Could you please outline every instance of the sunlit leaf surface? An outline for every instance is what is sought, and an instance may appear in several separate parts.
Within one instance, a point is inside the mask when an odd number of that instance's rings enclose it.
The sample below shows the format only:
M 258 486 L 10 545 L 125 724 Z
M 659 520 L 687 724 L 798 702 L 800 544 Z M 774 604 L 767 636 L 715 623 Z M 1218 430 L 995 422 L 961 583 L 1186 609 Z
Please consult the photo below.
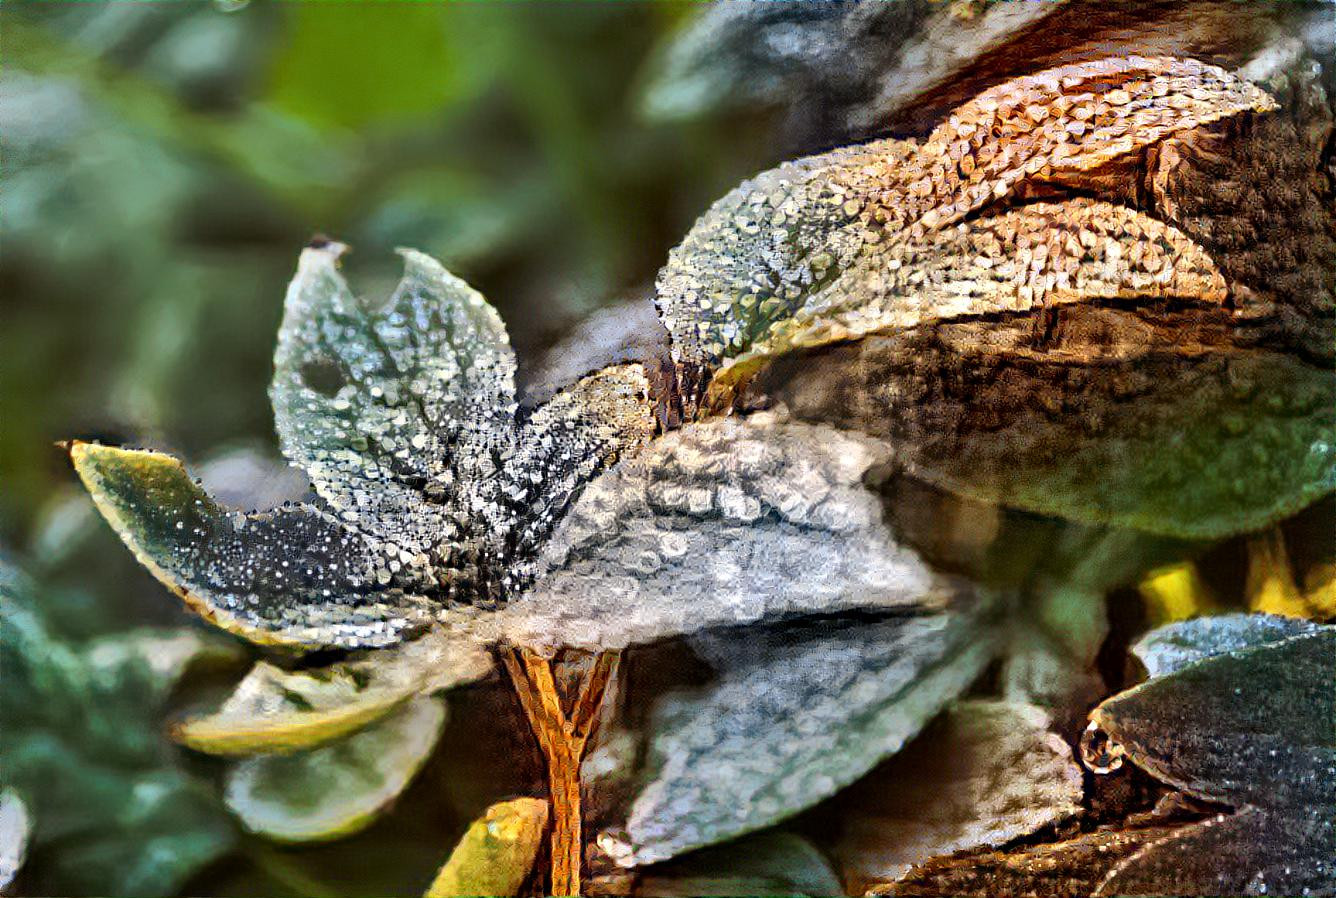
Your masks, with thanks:
M 260 755 L 240 762 L 228 773 L 225 797 L 227 805 L 251 831 L 279 841 L 294 842 L 325 840 L 349 835 L 369 825 L 404 788 L 432 752 L 446 720 L 445 706 L 435 698 L 417 698 L 377 723 L 332 744 L 292 754 Z
M 922 726 L 976 677 L 993 653 L 988 630 L 970 616 L 950 613 L 869 621 L 816 620 L 807 626 L 778 627 L 735 637 L 740 642 L 708 652 L 721 668 L 718 681 L 696 692 L 668 697 L 656 711 L 650 750 L 653 775 L 632 804 L 624 835 L 604 845 L 617 863 L 627 866 L 651 863 L 771 825 L 807 807 L 854 781 L 913 737 Z
M 0 791 L 0 890 L 8 887 L 13 881 L 25 859 L 31 834 L 32 823 L 27 808 L 18 794 L 10 790 Z
M 1050 211 L 1066 221 L 1052 233 L 1059 243 L 1039 251 L 1022 221 L 1041 212 L 1015 212 L 962 237 L 948 228 L 973 211 L 1013 195 L 1020 184 L 1089 171 L 1177 133 L 1248 112 L 1273 110 L 1277 105 L 1265 92 L 1215 67 L 1184 60 L 1132 57 L 1063 66 L 993 87 L 958 108 L 924 142 L 882 141 L 792 163 L 742 186 L 716 203 L 672 254 L 657 283 L 658 302 L 679 360 L 710 370 L 748 350 L 778 323 L 804 311 L 819 314 L 825 290 L 838 290 L 856 301 L 870 272 L 881 276 L 887 298 L 906 305 L 918 291 L 896 291 L 895 283 L 929 275 L 916 269 L 913 248 L 930 257 L 940 243 L 946 267 L 959 269 L 953 289 L 927 295 L 928 304 L 912 316 L 921 321 L 946 319 L 970 307 L 964 297 L 979 293 L 973 313 L 1005 310 L 1053 291 L 1123 296 L 1138 285 L 1156 295 L 1171 283 L 1189 295 L 1220 298 L 1223 285 L 1198 251 L 1179 276 L 1175 258 L 1165 256 L 1157 232 L 1174 235 L 1156 224 L 1145 234 L 1125 222 L 1114 239 L 1101 219 L 1138 218 L 1137 213 L 1076 202 Z M 1003 250 L 1008 224 L 1026 231 L 1011 259 L 992 260 L 1001 272 L 975 260 L 990 238 Z M 1187 240 L 1176 234 L 1166 243 L 1185 251 Z M 908 307 L 886 323 L 901 324 Z
M 1153 634 L 1141 648 L 1148 665 L 1167 672 L 1104 702 L 1091 715 L 1092 724 L 1108 741 L 1112 760 L 1125 757 L 1152 775 L 1194 797 L 1226 805 L 1232 811 L 1186 827 L 1138 852 L 1113 871 L 1101 887 L 1100 894 L 1176 893 L 1181 894 L 1326 894 L 1336 889 L 1336 824 L 1330 812 L 1336 801 L 1336 693 L 1336 628 L 1238 616 L 1210 625 L 1194 622 L 1172 626 L 1167 635 Z

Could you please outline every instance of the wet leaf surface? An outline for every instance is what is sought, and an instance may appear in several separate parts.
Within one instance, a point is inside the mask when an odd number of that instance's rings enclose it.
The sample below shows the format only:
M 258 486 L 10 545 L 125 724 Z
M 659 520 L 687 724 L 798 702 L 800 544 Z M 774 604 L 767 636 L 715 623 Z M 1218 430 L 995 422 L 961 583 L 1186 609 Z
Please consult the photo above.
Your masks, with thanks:
M 526 596 L 502 613 L 502 626 L 512 640 L 525 644 L 610 649 L 703 629 L 808 613 L 829 613 L 845 609 L 938 606 L 969 591 L 963 584 L 935 575 L 914 552 L 898 546 L 882 519 L 879 499 L 862 482 L 869 471 L 890 458 L 888 446 L 849 433 L 788 423 L 771 415 L 692 424 L 657 440 L 588 486 L 540 559 L 548 571 Z
M 720 670 L 717 682 L 703 689 L 662 699 L 650 727 L 650 779 L 632 802 L 624 832 L 599 842 L 616 863 L 627 866 L 651 863 L 774 824 L 806 808 L 854 781 L 913 737 L 922 726 L 976 677 L 993 653 L 987 629 L 966 615 L 939 614 L 902 616 L 878 621 L 816 620 L 806 626 L 778 627 L 701 645 Z
M 1196 622 L 1174 626 L 1167 635 L 1152 635 L 1142 648 L 1151 665 L 1169 671 L 1104 702 L 1091 715 L 1092 726 L 1108 744 L 1115 763 L 1121 755 L 1159 779 L 1193 797 L 1230 806 L 1234 810 L 1188 826 L 1136 853 L 1114 870 L 1100 888 L 1100 894 L 1231 894 L 1266 891 L 1277 894 L 1325 894 L 1336 890 L 1336 825 L 1329 811 L 1336 799 L 1336 701 L 1331 686 L 1336 676 L 1336 628 L 1234 617 L 1208 627 Z M 1167 641 L 1181 654 L 1156 654 Z M 1299 633 L 1282 638 L 1280 630 L 1290 626 Z
M 301 842 L 334 839 L 357 832 L 374 821 L 414 777 L 435 746 L 445 722 L 445 708 L 438 699 L 417 698 L 375 724 L 331 744 L 297 753 L 262 755 L 242 760 L 228 772 L 225 796 L 226 803 L 250 831 L 281 842 Z

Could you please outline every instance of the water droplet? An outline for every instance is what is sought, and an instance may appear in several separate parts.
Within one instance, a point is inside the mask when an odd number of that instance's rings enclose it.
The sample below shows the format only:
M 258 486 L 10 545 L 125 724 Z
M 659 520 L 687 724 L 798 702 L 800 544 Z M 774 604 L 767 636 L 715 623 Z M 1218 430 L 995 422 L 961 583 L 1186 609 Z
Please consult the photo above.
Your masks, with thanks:
M 1105 774 L 1113 772 L 1121 768 L 1123 762 L 1124 750 L 1120 744 L 1110 738 L 1107 732 L 1100 728 L 1095 721 L 1091 721 L 1082 735 L 1080 742 L 1080 751 L 1083 762 L 1088 769 L 1097 774 Z

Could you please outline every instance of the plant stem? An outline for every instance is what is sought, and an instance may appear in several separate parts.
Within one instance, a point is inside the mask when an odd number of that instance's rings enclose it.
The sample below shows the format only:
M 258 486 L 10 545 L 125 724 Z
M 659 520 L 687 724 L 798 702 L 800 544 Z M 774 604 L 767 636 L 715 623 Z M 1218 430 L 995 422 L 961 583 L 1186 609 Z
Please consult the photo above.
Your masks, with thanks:
M 552 672 L 550 660 L 527 648 L 517 647 L 502 651 L 503 660 L 546 761 L 552 814 L 550 877 L 549 894 L 557 896 L 579 895 L 583 847 L 579 767 L 587 744 L 597 725 L 602 699 L 617 670 L 619 652 L 599 652 L 591 670 L 582 677 L 569 717 L 563 708 Z

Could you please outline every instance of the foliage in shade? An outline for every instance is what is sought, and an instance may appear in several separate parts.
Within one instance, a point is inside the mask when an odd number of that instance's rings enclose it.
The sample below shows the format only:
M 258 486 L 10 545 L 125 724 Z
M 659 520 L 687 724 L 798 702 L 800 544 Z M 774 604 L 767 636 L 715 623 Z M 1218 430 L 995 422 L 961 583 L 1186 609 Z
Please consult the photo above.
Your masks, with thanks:
M 1104 702 L 1090 714 L 1092 731 L 1100 733 L 1113 760 L 1123 756 L 1155 777 L 1199 799 L 1229 806 L 1231 811 L 1182 828 L 1138 851 L 1110 873 L 1099 894 L 1138 894 L 1161 891 L 1168 881 L 1182 894 L 1325 894 L 1336 889 L 1336 826 L 1329 811 L 1336 803 L 1336 698 L 1336 627 L 1289 624 L 1270 619 L 1237 616 L 1215 621 L 1171 625 L 1168 633 L 1153 633 L 1140 648 L 1149 665 L 1166 672 Z
M 31 822 L 30 853 L 42 857 L 40 877 L 33 885 L 56 894 L 100 894 L 172 895 L 189 876 L 230 849 L 236 836 L 212 790 L 182 772 L 161 736 L 163 705 L 188 664 L 219 651 L 193 630 L 140 630 L 76 646 L 54 638 L 41 616 L 40 589 L 6 562 L 0 580 L 0 665 L 0 715 L 6 728 L 0 746 L 0 782 L 23 798 Z
M 250 831 L 282 842 L 305 842 L 341 838 L 369 826 L 410 781 L 434 749 L 446 720 L 445 707 L 439 700 L 425 697 L 414 699 L 381 720 L 339 741 L 296 753 L 260 755 L 238 762 L 228 773 L 225 794 L 226 804 Z
M 914 864 L 962 851 L 999 846 L 1079 813 L 1083 790 L 1081 772 L 1072 757 L 1070 748 L 1052 731 L 1045 712 L 1034 706 L 994 701 L 970 700 L 957 702 L 909 747 L 867 778 L 854 785 L 840 801 L 839 832 L 832 850 L 846 876 L 862 883 L 897 879 Z

